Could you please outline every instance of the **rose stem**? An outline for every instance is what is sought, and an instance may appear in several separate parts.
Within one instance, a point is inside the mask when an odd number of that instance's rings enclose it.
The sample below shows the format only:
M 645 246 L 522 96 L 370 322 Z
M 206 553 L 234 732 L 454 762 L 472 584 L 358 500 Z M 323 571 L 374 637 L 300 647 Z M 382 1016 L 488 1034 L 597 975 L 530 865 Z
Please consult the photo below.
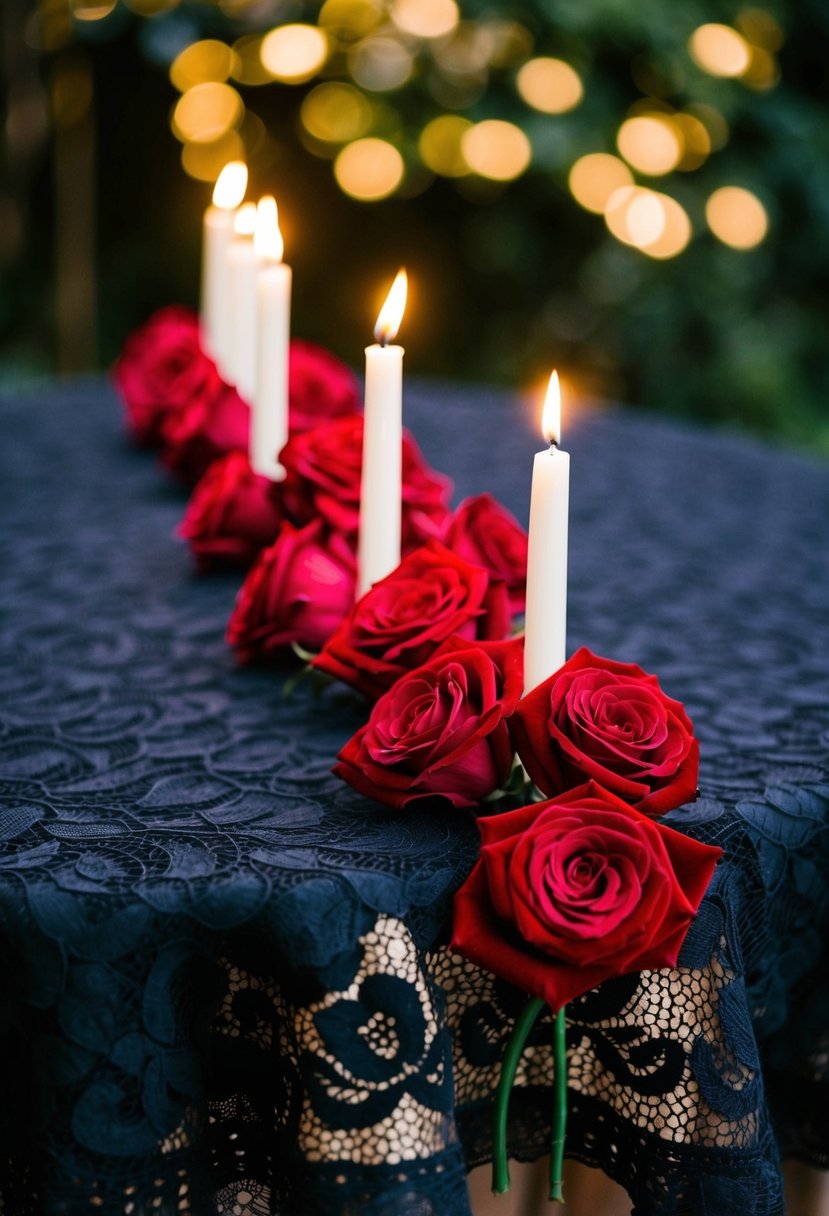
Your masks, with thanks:
M 562 1184 L 563 1161 L 567 1115 L 567 1066 L 565 1006 L 557 1012 L 554 1023 L 554 1104 L 550 1160 L 549 1193 L 549 1200 L 564 1203 Z
M 528 1037 L 537 1018 L 546 1005 L 540 998 L 531 998 L 516 1020 L 505 1051 L 493 1109 L 492 1137 L 493 1141 L 492 1189 L 495 1194 L 502 1194 L 509 1190 L 510 1182 L 506 1142 L 508 1104 L 518 1065 Z

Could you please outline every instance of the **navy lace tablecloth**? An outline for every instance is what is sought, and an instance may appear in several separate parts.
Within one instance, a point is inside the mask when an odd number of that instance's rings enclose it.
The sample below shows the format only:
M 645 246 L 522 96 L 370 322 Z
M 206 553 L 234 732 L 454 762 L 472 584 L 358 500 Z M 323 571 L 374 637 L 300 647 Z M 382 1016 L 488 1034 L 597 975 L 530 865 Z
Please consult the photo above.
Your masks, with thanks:
M 329 774 L 334 752 L 362 720 L 350 692 L 331 688 L 320 701 L 303 689 L 287 700 L 275 674 L 237 669 L 222 637 L 237 585 L 232 578 L 197 579 L 173 531 L 183 503 L 148 457 L 127 447 L 111 390 L 92 381 L 3 402 L 2 689 L 0 700 L 0 1094 L 0 1211 L 10 1216 L 104 1211 L 105 1215 L 363 1213 L 373 1216 L 464 1216 L 466 1169 L 487 1159 L 489 1103 L 504 1042 L 522 997 L 445 950 L 449 898 L 475 860 L 477 831 L 466 813 L 401 815 L 365 801 Z M 572 421 L 571 648 L 580 644 L 657 671 L 669 692 L 687 703 L 702 741 L 701 799 L 669 821 L 726 851 L 677 968 L 607 983 L 570 1007 L 570 1155 L 600 1166 L 627 1187 L 640 1214 L 780 1214 L 779 1151 L 828 1167 L 829 980 L 826 956 L 829 778 L 829 471 L 822 465 L 751 442 L 609 411 Z M 451 473 L 461 494 L 491 490 L 525 519 L 535 429 L 526 407 L 504 395 L 421 384 L 407 395 L 407 420 L 433 463 Z M 513 1105 L 512 1150 L 525 1160 L 543 1154 L 549 1121 L 550 1027 L 542 1023 L 526 1055 Z

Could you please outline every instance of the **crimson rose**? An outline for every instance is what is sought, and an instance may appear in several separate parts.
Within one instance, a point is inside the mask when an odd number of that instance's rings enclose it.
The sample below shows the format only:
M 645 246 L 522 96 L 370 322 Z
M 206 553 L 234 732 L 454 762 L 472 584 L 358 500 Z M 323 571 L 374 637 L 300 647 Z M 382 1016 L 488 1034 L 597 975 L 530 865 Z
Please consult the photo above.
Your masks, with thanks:
M 603 659 L 582 647 L 563 667 L 522 699 L 510 724 L 515 746 L 531 778 L 542 792 L 551 797 L 591 778 L 649 815 L 660 815 L 695 798 L 699 763 L 699 745 L 693 734 L 693 726 L 681 703 L 665 696 L 656 677 L 643 671 L 640 666 Z
M 400 678 L 374 705 L 368 723 L 341 750 L 334 772 L 361 793 L 399 809 L 426 799 L 440 797 L 457 807 L 472 807 L 507 780 L 514 757 L 505 721 L 521 693 L 523 671 L 521 640 L 470 644 L 462 638 L 452 638 L 425 664 Z
M 353 602 L 355 574 L 352 554 L 340 537 L 326 534 L 322 520 L 298 530 L 288 523 L 284 523 L 274 544 L 261 552 L 242 585 L 227 630 L 227 642 L 235 648 L 240 662 L 272 658 L 294 641 L 308 648 L 320 648 Z
M 213 461 L 233 450 L 247 451 L 250 422 L 250 409 L 235 389 L 219 381 L 219 387 L 193 396 L 176 411 L 165 416 L 161 429 L 162 445 L 161 460 L 186 486 L 194 486 Z
M 360 399 L 357 380 L 352 370 L 325 349 L 295 338 L 290 345 L 289 370 L 289 420 L 291 432 L 307 431 L 328 418 L 356 413 L 359 409 Z
M 158 445 L 161 440 L 161 427 L 166 417 L 185 407 L 191 400 L 209 398 L 221 389 L 221 381 L 214 362 L 202 351 L 199 341 L 199 323 L 196 314 L 184 307 L 173 306 L 161 309 L 127 338 L 121 354 L 113 367 L 113 378 L 126 410 L 127 424 L 134 438 L 141 444 Z
M 375 698 L 392 685 L 401 675 L 425 662 L 445 640 L 455 633 L 466 639 L 500 640 L 509 632 L 510 614 L 505 584 L 492 580 L 485 569 L 468 563 L 434 540 L 404 558 L 393 572 L 377 583 L 355 604 L 317 658 L 313 665 Z
M 206 571 L 220 565 L 250 566 L 261 549 L 275 540 L 282 521 L 282 513 L 278 496 L 278 485 L 253 472 L 247 455 L 240 451 L 234 451 L 212 463 L 193 491 L 178 530 L 179 535 L 188 542 L 200 571 Z
M 442 536 L 443 543 L 459 556 L 471 563 L 484 566 L 495 577 L 504 581 L 509 593 L 511 610 L 515 614 L 521 614 L 525 611 L 528 535 L 514 517 L 491 494 L 483 493 L 462 502 L 449 520 Z
M 359 521 L 363 420 L 362 415 L 350 415 L 334 419 L 302 434 L 293 434 L 281 452 L 280 459 L 288 474 L 283 485 L 286 510 L 296 522 L 303 523 L 320 516 L 335 529 L 356 543 Z M 409 434 L 404 431 L 402 458 L 402 527 L 404 551 L 439 533 L 448 515 L 447 503 L 451 487 L 447 479 L 429 468 Z
M 481 858 L 454 900 L 453 948 L 503 979 L 543 1000 L 554 1010 L 611 977 L 644 969 L 676 966 L 678 953 L 722 851 L 694 840 L 646 817 L 592 781 L 549 801 L 479 820 L 482 839 Z

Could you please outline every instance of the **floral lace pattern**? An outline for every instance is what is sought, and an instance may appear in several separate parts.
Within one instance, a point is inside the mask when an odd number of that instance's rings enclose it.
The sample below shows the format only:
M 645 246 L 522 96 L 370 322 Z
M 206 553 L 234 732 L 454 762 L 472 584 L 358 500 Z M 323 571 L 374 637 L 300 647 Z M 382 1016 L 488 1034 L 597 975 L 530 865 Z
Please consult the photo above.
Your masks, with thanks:
M 0 998 L 3 1152 L 0 1161 L 0 1211 L 16 1216 L 102 1211 L 123 1216 L 354 1212 L 375 1216 L 466 1216 L 465 1169 L 487 1159 L 489 1103 L 506 1035 L 524 998 L 445 949 L 450 896 L 474 862 L 478 834 L 468 813 L 402 815 L 363 800 L 329 773 L 333 755 L 364 715 L 349 691 L 283 696 L 280 673 L 237 669 L 222 640 L 238 579 L 196 580 L 172 534 L 183 504 L 142 455 L 122 444 L 112 393 L 92 382 L 6 402 L 4 572 L 0 720 L 0 943 L 6 980 Z M 630 1190 L 638 1215 L 718 1214 L 738 1204 L 745 1216 L 781 1214 L 777 1148 L 827 1168 L 829 772 L 829 577 L 824 556 L 829 484 L 824 468 L 758 445 L 613 413 L 588 415 L 572 428 L 571 641 L 656 670 L 665 689 L 686 703 L 702 741 L 701 799 L 666 820 L 726 851 L 676 969 L 609 982 L 570 1006 L 570 1154 L 604 1168 Z M 461 495 L 490 490 L 523 517 L 534 444 L 509 398 L 433 387 L 409 394 L 406 417 L 428 456 L 451 471 Z M 525 1056 L 512 1109 L 512 1151 L 527 1160 L 547 1151 L 551 1023 L 541 1020 Z

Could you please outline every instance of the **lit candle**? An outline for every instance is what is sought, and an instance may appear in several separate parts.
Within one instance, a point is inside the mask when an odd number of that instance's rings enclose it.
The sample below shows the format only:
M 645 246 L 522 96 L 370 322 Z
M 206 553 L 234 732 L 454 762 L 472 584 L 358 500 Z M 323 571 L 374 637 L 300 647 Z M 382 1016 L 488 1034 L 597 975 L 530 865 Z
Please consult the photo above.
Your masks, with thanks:
M 251 465 L 255 471 L 273 480 L 282 480 L 286 473 L 277 456 L 288 439 L 289 405 L 288 401 L 290 317 L 292 269 L 283 263 L 283 242 L 278 223 L 277 205 L 272 196 L 266 196 L 258 203 L 254 241 L 254 247 L 259 263 L 257 278 L 257 373 L 252 416 L 250 451 Z
M 226 347 L 229 325 L 228 250 L 233 237 L 233 227 L 236 210 L 243 198 L 247 187 L 247 167 L 242 161 L 233 161 L 224 166 L 214 187 L 212 204 L 205 212 L 203 223 L 201 306 L 202 341 L 206 351 L 222 369 L 224 351 Z
M 560 450 L 560 393 L 557 372 L 551 374 L 543 413 L 542 428 L 550 449 L 538 452 L 534 458 L 530 506 L 524 658 L 524 690 L 529 692 L 562 666 L 566 658 L 567 571 L 569 486 L 569 454 Z
M 358 596 L 364 594 L 375 582 L 389 574 L 400 563 L 402 496 L 402 362 L 404 350 L 400 345 L 388 345 L 396 337 L 406 304 L 407 278 L 405 270 L 401 270 L 396 277 L 378 317 L 375 332 L 376 343 L 366 348 L 366 366 L 358 560 Z
M 253 402 L 256 380 L 257 295 L 256 290 L 257 260 L 253 240 L 256 218 L 256 206 L 252 203 L 245 203 L 237 211 L 234 222 L 234 237 L 228 249 L 229 299 L 230 313 L 229 342 L 226 354 L 225 378 L 236 387 L 240 395 L 249 405 Z

